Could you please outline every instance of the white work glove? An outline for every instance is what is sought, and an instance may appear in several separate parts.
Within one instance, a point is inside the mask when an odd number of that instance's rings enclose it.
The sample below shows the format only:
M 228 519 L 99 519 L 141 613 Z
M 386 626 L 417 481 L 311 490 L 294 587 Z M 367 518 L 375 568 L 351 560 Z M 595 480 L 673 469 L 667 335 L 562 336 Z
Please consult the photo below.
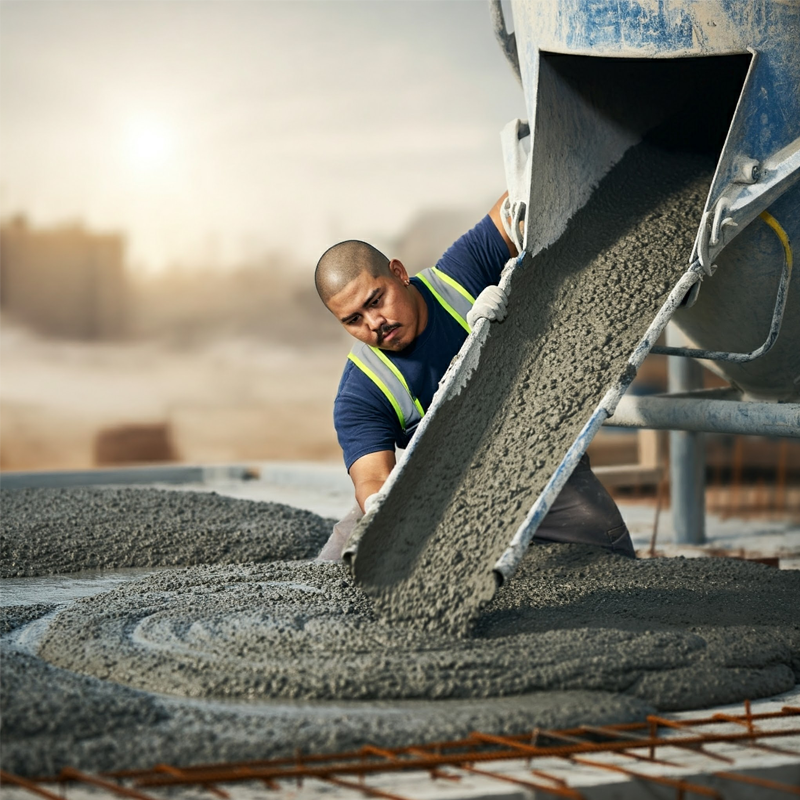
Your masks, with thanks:
M 349 538 L 356 525 L 364 515 L 357 502 L 344 518 L 335 524 L 329 538 L 318 555 L 315 561 L 342 561 L 342 553 Z M 365 499 L 365 508 L 368 513 L 377 501 L 378 494 L 374 493 Z
M 503 321 L 507 314 L 507 294 L 498 286 L 488 286 L 479 294 L 467 315 L 466 319 L 470 329 L 474 329 L 479 319 L 485 318 L 491 321 Z

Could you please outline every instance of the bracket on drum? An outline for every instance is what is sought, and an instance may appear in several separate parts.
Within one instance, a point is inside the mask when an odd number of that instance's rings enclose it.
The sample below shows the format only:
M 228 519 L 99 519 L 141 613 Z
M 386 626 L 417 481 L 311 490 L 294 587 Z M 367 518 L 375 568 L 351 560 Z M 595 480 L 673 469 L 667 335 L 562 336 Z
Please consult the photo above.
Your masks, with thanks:
M 752 361 L 766 354 L 776 342 L 780 331 L 787 299 L 793 264 L 793 254 L 787 234 L 775 218 L 764 210 L 759 216 L 773 229 L 780 240 L 784 250 L 784 263 L 778 287 L 772 319 L 767 339 L 761 346 L 748 353 L 738 353 L 690 348 L 663 346 L 656 346 L 650 351 L 655 354 L 741 363 Z M 722 203 L 724 197 L 718 202 Z

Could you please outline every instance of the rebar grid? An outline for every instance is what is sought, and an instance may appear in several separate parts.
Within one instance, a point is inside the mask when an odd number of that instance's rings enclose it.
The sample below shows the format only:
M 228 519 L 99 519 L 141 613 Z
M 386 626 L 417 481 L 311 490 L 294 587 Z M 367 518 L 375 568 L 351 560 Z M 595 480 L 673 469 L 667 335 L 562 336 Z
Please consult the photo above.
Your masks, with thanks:
M 533 789 L 554 797 L 581 800 L 583 794 L 563 778 L 533 765 L 534 759 L 560 758 L 565 765 L 578 764 L 602 771 L 610 771 L 642 782 L 674 788 L 679 799 L 690 793 L 703 797 L 724 799 L 718 790 L 680 778 L 646 773 L 613 761 L 586 757 L 606 754 L 661 766 L 687 767 L 677 761 L 657 757 L 658 748 L 689 750 L 707 758 L 732 764 L 736 759 L 706 750 L 707 745 L 726 743 L 800 758 L 800 751 L 770 745 L 763 740 L 800 735 L 800 727 L 765 730 L 758 726 L 758 722 L 800 716 L 800 707 L 783 706 L 780 711 L 753 714 L 748 700 L 742 714 L 717 713 L 706 717 L 677 720 L 651 715 L 643 722 L 601 726 L 587 725 L 562 730 L 536 729 L 527 734 L 503 736 L 475 732 L 463 739 L 397 748 L 379 748 L 369 744 L 357 750 L 328 754 L 304 754 L 298 751 L 293 757 L 180 767 L 162 764 L 143 770 L 122 770 L 92 775 L 66 766 L 56 777 L 23 778 L 0 770 L 0 780 L 51 800 L 63 800 L 65 785 L 75 783 L 95 786 L 113 795 L 140 800 L 157 800 L 140 789 L 188 786 L 200 787 L 223 799 L 231 796 L 217 785 L 256 781 L 273 790 L 281 789 L 281 781 L 300 785 L 304 779 L 320 780 L 367 797 L 408 800 L 400 795 L 365 783 L 365 778 L 401 772 L 427 772 L 432 780 L 460 781 L 464 773 Z M 800 796 L 800 787 L 727 770 L 710 772 L 716 778 L 785 793 L 789 796 Z M 529 777 L 493 771 L 485 766 L 492 762 L 525 760 Z M 61 794 L 44 788 L 43 784 L 60 784 Z M 726 726 L 726 730 L 702 730 L 711 726 Z

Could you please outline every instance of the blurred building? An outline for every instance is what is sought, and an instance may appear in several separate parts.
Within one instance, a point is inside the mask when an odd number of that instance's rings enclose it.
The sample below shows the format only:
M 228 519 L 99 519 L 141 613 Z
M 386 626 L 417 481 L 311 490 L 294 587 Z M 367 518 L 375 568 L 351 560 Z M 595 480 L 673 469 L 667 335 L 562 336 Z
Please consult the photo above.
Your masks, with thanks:
M 126 283 L 124 265 L 124 237 L 119 234 L 99 234 L 88 231 L 78 224 L 44 229 L 33 229 L 21 215 L 0 225 L 0 305 L 4 313 L 42 333 L 70 338 L 91 339 L 119 338 L 126 332 Z

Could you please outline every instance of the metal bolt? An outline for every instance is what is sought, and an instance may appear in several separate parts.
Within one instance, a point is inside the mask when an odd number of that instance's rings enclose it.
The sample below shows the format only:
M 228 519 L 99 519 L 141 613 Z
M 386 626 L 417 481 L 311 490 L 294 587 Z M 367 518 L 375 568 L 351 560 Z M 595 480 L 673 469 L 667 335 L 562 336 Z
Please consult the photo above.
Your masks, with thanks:
M 748 184 L 753 184 L 759 180 L 761 169 L 761 165 L 757 160 L 748 158 L 741 158 L 736 160 L 733 180 L 735 183 Z

